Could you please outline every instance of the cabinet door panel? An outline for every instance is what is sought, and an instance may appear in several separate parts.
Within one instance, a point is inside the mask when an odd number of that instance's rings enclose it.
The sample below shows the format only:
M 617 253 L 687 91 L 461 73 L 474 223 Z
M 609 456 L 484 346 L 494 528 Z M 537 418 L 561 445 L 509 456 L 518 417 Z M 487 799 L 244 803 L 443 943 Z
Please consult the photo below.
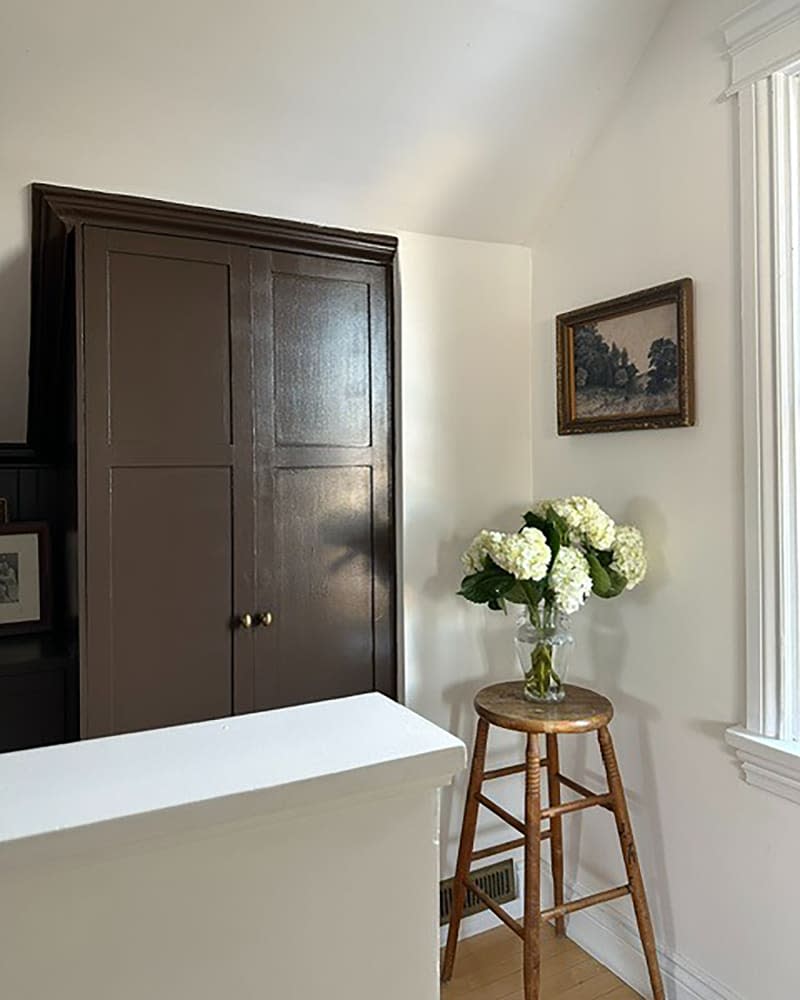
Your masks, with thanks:
M 394 568 L 390 346 L 385 268 L 285 253 L 255 253 L 253 275 L 256 392 L 257 520 L 257 590 L 260 608 L 272 612 L 272 624 L 256 633 L 256 707 L 268 708 L 376 690 L 395 695 Z
M 84 377 L 83 502 L 86 543 L 82 657 L 82 736 L 96 736 L 217 717 L 252 708 L 253 638 L 231 628 L 236 614 L 253 608 L 253 472 L 249 255 L 246 249 L 181 238 L 87 227 L 84 234 Z
M 107 259 L 110 321 L 108 326 L 110 371 L 109 426 L 111 443 L 169 444 L 178 445 L 231 444 L 230 386 L 229 267 L 227 262 L 179 259 L 110 249 Z
M 369 446 L 371 438 L 369 283 L 339 280 L 307 274 L 275 273 L 273 277 L 274 330 L 284 333 L 275 339 L 276 423 L 276 444 L 283 445 Z
M 274 593 L 275 597 L 274 644 L 270 655 L 282 666 L 277 672 L 276 703 L 283 705 L 372 691 L 374 666 L 372 582 L 373 571 L 371 470 L 363 467 L 277 469 L 275 477 L 275 512 Z
M 114 468 L 111 481 L 111 663 L 115 732 L 129 732 L 232 714 L 232 632 L 229 626 L 232 568 L 232 507 L 231 470 L 219 468 Z

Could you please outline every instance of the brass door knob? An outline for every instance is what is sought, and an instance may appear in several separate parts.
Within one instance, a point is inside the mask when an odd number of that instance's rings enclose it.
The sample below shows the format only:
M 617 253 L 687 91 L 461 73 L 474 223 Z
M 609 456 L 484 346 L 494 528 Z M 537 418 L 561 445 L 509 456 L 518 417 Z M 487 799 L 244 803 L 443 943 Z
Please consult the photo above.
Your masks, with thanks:
M 253 627 L 254 621 L 253 616 L 249 613 L 245 613 L 240 616 L 238 624 L 245 629 L 249 629 Z
M 268 627 L 272 624 L 273 620 L 273 616 L 270 611 L 266 611 L 259 614 L 258 619 L 259 624 L 263 627 Z

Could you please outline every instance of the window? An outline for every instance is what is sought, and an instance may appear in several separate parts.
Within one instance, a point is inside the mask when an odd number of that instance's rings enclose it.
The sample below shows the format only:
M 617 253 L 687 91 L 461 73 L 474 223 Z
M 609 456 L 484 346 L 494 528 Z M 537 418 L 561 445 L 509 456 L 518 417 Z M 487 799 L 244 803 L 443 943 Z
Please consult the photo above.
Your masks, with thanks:
M 743 365 L 745 489 L 747 724 L 728 730 L 727 738 L 738 754 L 748 782 L 800 803 L 800 504 L 798 462 L 800 455 L 800 141 L 800 1 L 761 0 L 730 20 L 724 27 L 732 69 L 732 84 L 727 94 L 738 101 L 740 157 L 741 322 Z

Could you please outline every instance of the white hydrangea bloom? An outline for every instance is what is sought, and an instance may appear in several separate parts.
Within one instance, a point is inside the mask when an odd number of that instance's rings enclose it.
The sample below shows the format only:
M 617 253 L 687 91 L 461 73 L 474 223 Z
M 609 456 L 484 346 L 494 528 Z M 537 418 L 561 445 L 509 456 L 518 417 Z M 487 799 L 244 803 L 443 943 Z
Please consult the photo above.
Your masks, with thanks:
M 640 531 L 636 527 L 625 525 L 617 528 L 613 549 L 613 558 L 610 567 L 627 579 L 626 589 L 632 589 L 644 579 L 647 571 L 647 560 L 643 537 Z
M 488 553 L 496 564 L 519 580 L 541 580 L 547 573 L 551 556 L 551 552 L 544 535 L 538 528 L 526 527 L 516 534 L 489 533 L 487 549 Z
M 468 574 L 479 572 L 485 568 L 485 560 L 488 550 L 489 538 L 493 533 L 487 530 L 482 530 L 473 540 L 461 558 L 463 566 Z
M 495 531 L 483 530 L 474 539 L 462 557 L 462 563 L 468 573 L 479 572 L 485 568 L 487 555 L 500 567 L 519 580 L 540 580 L 546 575 L 551 556 L 544 534 L 538 529 L 525 527 L 520 533 L 511 534 Z
M 562 546 L 555 559 L 549 578 L 549 585 L 554 595 L 556 608 L 566 614 L 572 614 L 581 608 L 592 590 L 592 582 L 588 562 L 582 552 L 571 546 Z
M 537 505 L 537 512 L 543 515 L 547 508 L 551 507 L 566 523 L 570 531 L 570 542 L 574 545 L 584 542 L 598 550 L 608 550 L 612 548 L 615 536 L 615 522 L 600 506 L 595 500 L 589 497 L 573 496 L 568 498 L 545 501 Z

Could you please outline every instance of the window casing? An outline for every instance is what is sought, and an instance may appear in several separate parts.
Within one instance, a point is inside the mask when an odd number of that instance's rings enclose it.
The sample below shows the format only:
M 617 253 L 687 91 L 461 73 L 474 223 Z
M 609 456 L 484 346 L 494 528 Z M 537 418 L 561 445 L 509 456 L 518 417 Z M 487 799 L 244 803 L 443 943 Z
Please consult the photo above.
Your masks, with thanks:
M 747 714 L 745 725 L 728 730 L 727 738 L 738 754 L 748 782 L 800 803 L 800 501 L 798 467 L 800 450 L 800 1 L 760 0 L 725 25 L 733 81 L 727 95 L 737 100 L 739 117 L 739 153 L 741 280 L 741 320 L 743 379 L 745 503 Z

